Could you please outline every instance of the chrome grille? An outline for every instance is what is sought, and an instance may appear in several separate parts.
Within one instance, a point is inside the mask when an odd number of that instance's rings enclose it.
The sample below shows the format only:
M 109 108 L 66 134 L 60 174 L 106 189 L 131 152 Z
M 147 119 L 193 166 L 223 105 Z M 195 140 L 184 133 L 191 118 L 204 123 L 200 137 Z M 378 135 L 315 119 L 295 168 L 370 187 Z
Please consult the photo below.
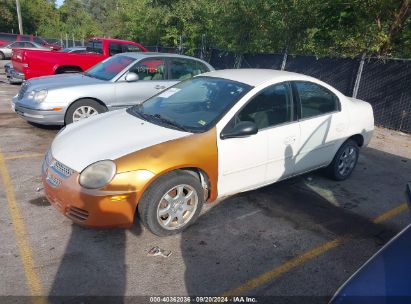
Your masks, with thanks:
M 47 180 L 49 184 L 53 187 L 55 187 L 55 188 L 60 186 L 61 182 L 60 180 L 53 176 L 49 174 L 47 177 Z
M 75 171 L 68 167 L 56 160 L 51 164 L 51 168 L 57 173 L 61 176 L 66 178 L 70 176 L 74 173 L 74 172 Z
M 23 98 L 24 95 L 27 91 L 29 86 L 29 82 L 27 81 L 25 82 L 21 85 L 21 88 L 18 94 L 18 98 L 19 100 Z

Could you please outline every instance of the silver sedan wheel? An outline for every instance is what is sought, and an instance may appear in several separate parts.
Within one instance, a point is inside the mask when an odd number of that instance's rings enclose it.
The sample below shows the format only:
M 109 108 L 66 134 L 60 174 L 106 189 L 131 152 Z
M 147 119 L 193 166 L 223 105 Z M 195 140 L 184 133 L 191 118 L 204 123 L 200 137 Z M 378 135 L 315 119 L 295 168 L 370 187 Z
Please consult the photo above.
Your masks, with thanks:
M 157 218 L 158 222 L 164 229 L 171 230 L 180 229 L 188 223 L 194 215 L 197 209 L 198 203 L 198 195 L 196 190 L 188 184 L 182 184 L 173 187 L 163 195 L 157 208 Z
M 74 111 L 73 116 L 73 122 L 75 122 L 89 117 L 95 115 L 99 114 L 97 110 L 94 108 L 90 106 L 81 106 Z
M 344 150 L 340 157 L 338 164 L 338 171 L 340 175 L 345 176 L 349 174 L 353 169 L 356 163 L 357 156 L 357 152 L 356 149 L 351 146 L 347 146 Z

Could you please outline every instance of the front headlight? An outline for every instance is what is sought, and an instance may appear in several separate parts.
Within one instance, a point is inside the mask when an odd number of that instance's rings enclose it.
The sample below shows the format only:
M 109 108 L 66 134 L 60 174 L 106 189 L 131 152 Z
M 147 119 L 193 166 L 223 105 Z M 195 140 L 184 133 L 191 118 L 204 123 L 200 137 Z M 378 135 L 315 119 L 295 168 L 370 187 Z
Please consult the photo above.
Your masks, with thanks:
M 93 189 L 101 188 L 108 184 L 113 178 L 116 173 L 116 166 L 114 162 L 110 160 L 102 160 L 104 161 L 99 161 L 90 165 L 82 171 L 80 175 L 79 180 L 80 185 L 84 187 L 84 188 Z
M 35 101 L 40 103 L 40 102 L 44 101 L 44 100 L 47 96 L 48 91 L 45 89 L 41 89 L 43 90 L 34 90 L 32 91 L 28 94 L 28 98 L 31 99 L 35 100 Z

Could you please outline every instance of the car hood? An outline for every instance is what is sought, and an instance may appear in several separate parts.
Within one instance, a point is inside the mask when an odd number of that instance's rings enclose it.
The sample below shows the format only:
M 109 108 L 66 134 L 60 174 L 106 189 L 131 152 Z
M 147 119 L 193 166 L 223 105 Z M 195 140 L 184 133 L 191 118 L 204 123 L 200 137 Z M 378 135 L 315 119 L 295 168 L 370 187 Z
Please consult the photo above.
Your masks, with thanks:
M 50 90 L 50 89 L 71 87 L 78 86 L 90 85 L 95 84 L 106 83 L 106 81 L 86 76 L 80 73 L 76 73 L 74 74 L 61 74 L 57 75 L 47 76 L 31 79 L 26 82 L 30 90 L 37 89 L 46 89 Z
M 190 135 L 191 133 L 176 130 L 156 125 L 136 117 L 126 112 L 127 110 L 123 109 L 98 115 L 69 125 L 57 135 L 52 144 L 51 149 L 51 153 L 55 159 L 79 173 L 89 165 L 95 162 L 108 159 L 115 160 L 130 153 L 164 142 Z

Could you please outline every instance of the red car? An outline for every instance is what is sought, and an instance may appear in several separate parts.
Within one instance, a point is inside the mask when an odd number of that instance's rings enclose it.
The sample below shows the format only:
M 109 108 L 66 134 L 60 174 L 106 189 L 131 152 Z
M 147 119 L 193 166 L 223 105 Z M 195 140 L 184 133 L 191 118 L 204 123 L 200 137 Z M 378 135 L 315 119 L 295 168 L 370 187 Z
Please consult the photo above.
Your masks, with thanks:
M 24 35 L 5 33 L 0 33 L 0 47 L 7 45 L 13 42 L 23 41 L 27 41 L 34 42 L 44 47 L 51 48 L 49 49 L 56 50 L 60 50 L 61 48 L 62 47 L 57 44 L 51 44 L 46 41 L 40 37 L 32 35 Z
M 35 50 L 19 49 L 13 50 L 12 59 L 13 68 L 22 80 L 43 76 L 57 74 L 82 72 L 86 70 L 108 57 L 118 53 L 129 52 L 148 52 L 141 44 L 130 41 L 114 39 L 98 38 L 93 38 L 88 41 L 86 53 L 75 53 L 53 52 Z

